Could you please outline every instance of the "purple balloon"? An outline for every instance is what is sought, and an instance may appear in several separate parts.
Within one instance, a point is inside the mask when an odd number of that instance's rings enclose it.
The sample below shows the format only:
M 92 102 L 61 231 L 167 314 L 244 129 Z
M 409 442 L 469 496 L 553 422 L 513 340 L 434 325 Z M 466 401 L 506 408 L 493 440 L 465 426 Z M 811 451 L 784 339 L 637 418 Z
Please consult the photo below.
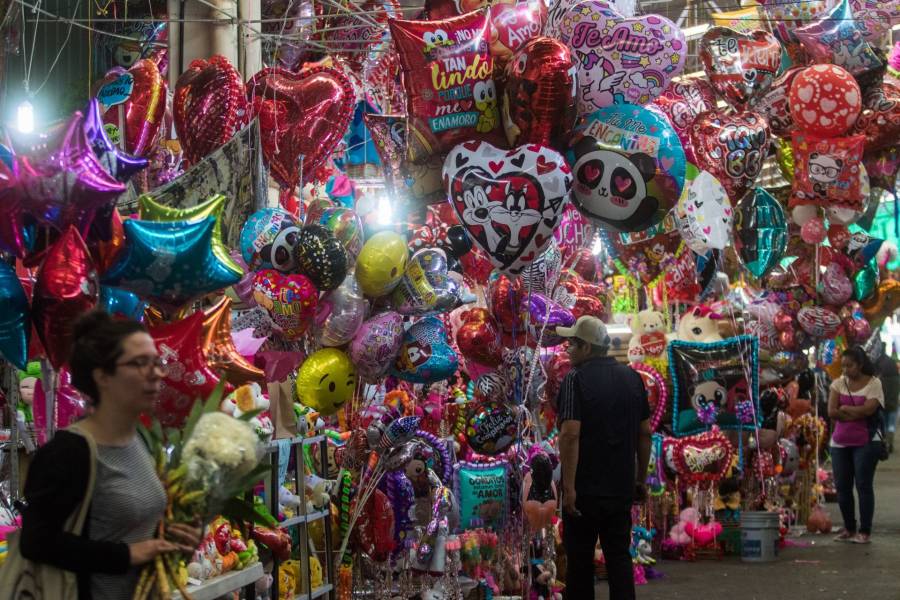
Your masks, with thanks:
M 541 339 L 541 345 L 545 347 L 557 345 L 563 340 L 554 334 L 556 327 L 569 327 L 573 325 L 576 319 L 569 309 L 539 293 L 533 293 L 522 299 L 522 312 L 528 315 L 529 319 L 527 327 L 530 335 L 535 339 Z
M 119 182 L 126 182 L 138 172 L 147 167 L 148 163 L 147 159 L 132 156 L 119 149 L 109 138 L 105 129 L 99 103 L 96 98 L 92 98 L 87 106 L 83 124 L 83 128 L 89 144 L 97 158 L 108 174 L 112 175 Z

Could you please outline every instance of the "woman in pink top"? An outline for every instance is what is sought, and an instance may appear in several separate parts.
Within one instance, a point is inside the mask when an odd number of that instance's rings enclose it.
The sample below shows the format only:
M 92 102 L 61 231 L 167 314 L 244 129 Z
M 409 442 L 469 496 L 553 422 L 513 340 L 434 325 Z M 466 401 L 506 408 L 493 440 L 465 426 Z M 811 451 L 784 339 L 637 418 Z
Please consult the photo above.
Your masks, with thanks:
M 831 444 L 831 453 L 835 484 L 844 527 L 834 540 L 865 544 L 869 544 L 874 510 L 874 495 L 873 482 L 879 454 L 878 442 L 872 442 L 876 432 L 875 421 L 877 410 L 885 404 L 881 382 L 875 375 L 875 369 L 865 351 L 859 345 L 844 351 L 842 358 L 842 375 L 831 384 L 828 405 L 828 415 L 835 424 Z M 859 529 L 856 522 L 853 491 L 854 483 L 859 497 Z

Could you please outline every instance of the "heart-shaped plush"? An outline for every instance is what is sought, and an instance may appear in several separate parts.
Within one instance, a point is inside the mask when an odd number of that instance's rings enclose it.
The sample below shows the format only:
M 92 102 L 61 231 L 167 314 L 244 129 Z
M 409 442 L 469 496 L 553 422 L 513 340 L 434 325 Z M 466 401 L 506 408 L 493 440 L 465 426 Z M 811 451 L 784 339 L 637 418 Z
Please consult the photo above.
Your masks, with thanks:
M 771 85 L 781 64 L 781 46 L 775 36 L 768 32 L 760 30 L 747 34 L 725 27 L 712 27 L 704 34 L 700 42 L 700 57 L 707 75 L 717 93 L 738 109 L 744 109 L 765 93 Z
M 648 403 L 650 405 L 651 417 L 651 429 L 655 431 L 659 425 L 666 411 L 668 404 L 668 389 L 665 380 L 657 370 L 650 366 L 644 363 L 639 362 L 628 365 L 640 375 L 647 393 Z
M 652 103 L 662 110 L 668 118 L 682 143 L 688 162 L 694 162 L 693 153 L 689 138 L 691 125 L 699 114 L 716 108 L 716 97 L 713 88 L 707 81 L 700 79 L 692 79 L 677 83 L 672 82 L 659 97 Z
M 247 114 L 247 101 L 243 80 L 240 74 L 225 57 L 217 55 L 207 60 L 194 60 L 177 81 L 173 102 L 174 124 L 188 164 L 194 164 L 228 141 L 244 125 Z
M 448 154 L 443 167 L 444 184 L 457 216 L 471 238 L 488 256 L 495 267 L 510 275 L 516 275 L 546 249 L 551 239 L 572 183 L 571 171 L 560 153 L 540 145 L 521 146 L 505 152 L 484 141 L 459 144 Z
M 495 321 L 487 309 L 483 308 L 472 308 L 462 314 L 462 323 L 456 332 L 456 342 L 461 354 L 466 358 L 481 364 L 491 366 L 498 366 L 502 360 L 499 329 Z
M 253 114 L 259 117 L 263 154 L 274 178 L 285 188 L 290 189 L 297 185 L 301 177 L 303 182 L 311 181 L 316 171 L 328 158 L 342 139 L 352 118 L 355 99 L 350 80 L 342 73 L 332 68 L 316 67 L 295 73 L 279 68 L 266 68 L 254 75 L 246 86 Z M 302 155 L 302 170 L 299 162 Z
M 671 453 L 672 461 L 679 475 L 689 484 L 705 482 L 714 482 L 722 479 L 731 466 L 735 453 L 734 448 L 727 438 L 717 427 L 710 431 L 682 438 L 668 438 L 664 440 L 666 454 Z
M 770 139 L 768 122 L 757 113 L 745 112 L 724 115 L 715 110 L 700 114 L 695 120 L 691 130 L 691 138 L 697 166 L 715 176 L 725 188 L 732 202 L 737 202 L 751 186 L 760 173 L 769 149 Z
M 659 15 L 625 18 L 603 0 L 588 0 L 572 5 L 560 24 L 560 39 L 570 47 L 578 63 L 577 75 L 579 91 L 578 106 L 579 114 L 586 114 L 613 104 L 627 104 L 644 105 L 661 95 L 671 80 L 682 72 L 687 54 L 687 44 L 683 32 L 673 22 Z
M 133 76 L 133 85 L 130 95 L 124 103 L 124 121 L 120 123 L 118 107 L 112 107 L 104 114 L 104 122 L 120 129 L 124 126 L 125 130 L 126 149 L 129 154 L 141 156 L 147 155 L 155 145 L 165 113 L 167 85 L 166 80 L 160 72 L 156 62 L 150 59 L 142 59 L 134 64 L 128 71 Z M 125 71 L 117 67 L 108 73 L 104 81 L 117 79 Z

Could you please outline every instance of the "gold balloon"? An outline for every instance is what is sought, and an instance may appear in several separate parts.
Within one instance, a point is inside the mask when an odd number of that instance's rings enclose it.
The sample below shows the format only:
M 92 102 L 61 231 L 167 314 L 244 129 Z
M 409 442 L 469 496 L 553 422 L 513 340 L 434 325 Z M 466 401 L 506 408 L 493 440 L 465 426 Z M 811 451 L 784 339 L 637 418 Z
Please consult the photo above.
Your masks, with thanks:
M 351 398 L 355 390 L 357 379 L 355 368 L 346 353 L 334 348 L 324 348 L 308 356 L 301 366 L 296 379 L 297 397 L 302 404 L 326 416 L 334 414 Z
M 378 297 L 388 294 L 397 286 L 404 274 L 408 259 L 408 250 L 405 238 L 397 233 L 386 231 L 373 235 L 364 245 L 357 259 L 356 268 L 356 277 L 364 294 L 371 297 Z
M 212 195 L 205 201 L 195 206 L 187 208 L 175 208 L 158 203 L 148 194 L 138 197 L 139 209 L 139 215 L 142 220 L 167 222 L 180 221 L 196 222 L 214 216 L 216 224 L 213 230 L 211 245 L 214 254 L 230 268 L 239 273 L 243 273 L 243 269 L 232 259 L 222 237 L 222 221 L 225 205 L 227 201 L 226 196 L 219 194 Z
M 204 310 L 203 345 L 203 352 L 210 366 L 215 370 L 222 371 L 227 381 L 238 386 L 254 381 L 261 382 L 264 378 L 264 372 L 247 361 L 236 349 L 231 333 L 231 310 L 232 302 L 230 298 L 224 297 L 211 308 Z
M 866 301 L 862 303 L 863 311 L 873 330 L 877 329 L 883 324 L 884 320 L 900 307 L 900 282 L 890 279 L 880 283 L 872 297 Z
M 793 183 L 795 164 L 792 145 L 790 140 L 780 139 L 776 139 L 775 145 L 776 149 L 776 160 L 781 173 L 785 180 Z
M 758 9 L 755 5 L 737 10 L 725 12 L 717 12 L 711 13 L 715 26 L 727 27 L 741 33 L 749 33 L 760 28 L 761 21 Z

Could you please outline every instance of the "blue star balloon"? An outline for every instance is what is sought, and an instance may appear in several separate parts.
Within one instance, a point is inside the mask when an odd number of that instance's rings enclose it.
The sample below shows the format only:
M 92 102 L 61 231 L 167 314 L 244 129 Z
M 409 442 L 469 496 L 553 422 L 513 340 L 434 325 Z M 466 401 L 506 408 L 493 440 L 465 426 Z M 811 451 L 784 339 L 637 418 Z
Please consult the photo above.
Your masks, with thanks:
M 242 273 L 220 260 L 213 250 L 212 237 L 216 222 L 214 216 L 198 221 L 155 222 L 130 219 L 124 223 L 126 243 L 120 258 L 103 277 L 103 284 L 115 286 L 134 293 L 140 297 L 165 308 L 176 309 L 207 294 L 235 284 L 240 280 Z
M 141 322 L 144 320 L 144 312 L 148 304 L 143 301 L 135 294 L 129 291 L 109 286 L 102 285 L 100 289 L 100 296 L 98 304 L 98 308 L 103 310 L 115 317 L 127 318 Z
M 15 270 L 4 261 L 0 261 L 0 353 L 8 361 L 20 369 L 25 370 L 27 363 L 27 357 L 31 327 L 30 316 L 27 296 Z

